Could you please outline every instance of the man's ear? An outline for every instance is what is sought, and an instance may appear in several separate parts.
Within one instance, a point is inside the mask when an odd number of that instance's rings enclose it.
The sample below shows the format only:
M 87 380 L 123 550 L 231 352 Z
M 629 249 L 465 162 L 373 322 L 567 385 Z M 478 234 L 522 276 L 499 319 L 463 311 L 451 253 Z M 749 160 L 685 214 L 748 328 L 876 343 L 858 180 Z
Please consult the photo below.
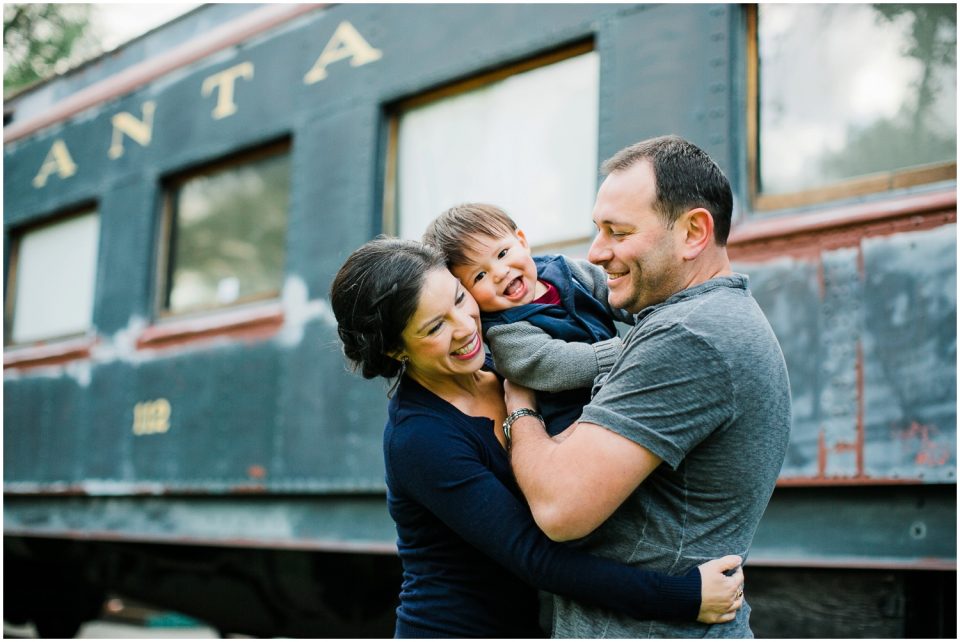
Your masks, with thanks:
M 714 237 L 714 224 L 713 217 L 706 208 L 695 208 L 684 213 L 676 223 L 681 234 L 682 256 L 683 260 L 694 260 L 704 251 Z

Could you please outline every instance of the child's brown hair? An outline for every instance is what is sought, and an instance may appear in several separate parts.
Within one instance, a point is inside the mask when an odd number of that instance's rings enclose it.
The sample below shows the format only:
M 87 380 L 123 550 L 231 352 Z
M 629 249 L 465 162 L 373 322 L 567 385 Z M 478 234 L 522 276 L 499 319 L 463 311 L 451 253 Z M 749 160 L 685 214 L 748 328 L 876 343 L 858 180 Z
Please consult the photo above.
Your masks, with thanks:
M 428 226 L 422 238 L 423 242 L 437 248 L 445 255 L 448 267 L 463 265 L 469 262 L 466 253 L 474 248 L 471 244 L 471 240 L 479 235 L 494 239 L 516 233 L 517 225 L 500 207 L 484 203 L 465 203 L 450 208 L 433 220 Z

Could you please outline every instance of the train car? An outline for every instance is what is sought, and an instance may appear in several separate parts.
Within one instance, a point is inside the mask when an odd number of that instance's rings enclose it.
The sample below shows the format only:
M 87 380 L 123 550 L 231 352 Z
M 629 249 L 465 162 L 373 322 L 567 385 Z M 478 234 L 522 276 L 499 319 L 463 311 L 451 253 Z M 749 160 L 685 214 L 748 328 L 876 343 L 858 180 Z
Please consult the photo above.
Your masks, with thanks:
M 955 637 L 956 615 L 956 7 L 952 5 L 466 4 L 204 5 L 88 64 L 7 99 L 4 110 L 4 615 L 10 621 L 34 621 L 42 635 L 71 636 L 109 592 L 196 616 L 223 632 L 267 636 L 390 637 L 400 580 L 393 525 L 386 511 L 381 442 L 387 387 L 348 372 L 328 301 L 331 278 L 350 251 L 379 233 L 417 238 L 428 220 L 456 201 L 498 202 L 519 220 L 538 251 L 586 255 L 600 161 L 634 141 L 672 132 L 697 143 L 719 163 L 735 187 L 736 213 L 729 251 L 780 338 L 790 373 L 794 411 L 789 453 L 745 568 L 754 631 L 760 637 Z

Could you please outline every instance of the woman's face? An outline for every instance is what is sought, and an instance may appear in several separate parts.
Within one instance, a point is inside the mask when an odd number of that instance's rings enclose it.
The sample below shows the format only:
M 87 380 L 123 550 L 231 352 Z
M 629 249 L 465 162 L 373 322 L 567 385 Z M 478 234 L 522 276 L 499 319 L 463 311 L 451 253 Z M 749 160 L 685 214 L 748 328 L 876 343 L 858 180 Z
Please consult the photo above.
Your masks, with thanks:
M 456 278 L 446 268 L 431 270 L 425 277 L 416 310 L 401 334 L 403 346 L 401 355 L 410 359 L 406 371 L 416 377 L 427 380 L 476 372 L 484 364 L 484 355 L 478 306 L 475 301 Z

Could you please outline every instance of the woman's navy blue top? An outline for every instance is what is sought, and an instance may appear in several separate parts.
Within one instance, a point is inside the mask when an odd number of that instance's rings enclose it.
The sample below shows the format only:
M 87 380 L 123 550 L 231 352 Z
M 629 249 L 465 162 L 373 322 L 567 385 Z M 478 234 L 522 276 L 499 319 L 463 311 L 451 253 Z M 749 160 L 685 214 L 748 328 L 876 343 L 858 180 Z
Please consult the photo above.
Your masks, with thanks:
M 550 541 L 537 527 L 512 474 L 507 454 L 495 437 L 491 418 L 468 416 L 406 376 L 390 402 L 384 437 L 384 451 L 389 511 L 397 526 L 399 555 L 404 568 L 396 632 L 396 637 L 543 637 L 538 625 L 538 599 L 535 587 L 641 618 L 695 620 L 700 606 L 700 576 L 696 567 L 688 575 L 677 577 L 641 570 L 584 553 L 571 546 Z

